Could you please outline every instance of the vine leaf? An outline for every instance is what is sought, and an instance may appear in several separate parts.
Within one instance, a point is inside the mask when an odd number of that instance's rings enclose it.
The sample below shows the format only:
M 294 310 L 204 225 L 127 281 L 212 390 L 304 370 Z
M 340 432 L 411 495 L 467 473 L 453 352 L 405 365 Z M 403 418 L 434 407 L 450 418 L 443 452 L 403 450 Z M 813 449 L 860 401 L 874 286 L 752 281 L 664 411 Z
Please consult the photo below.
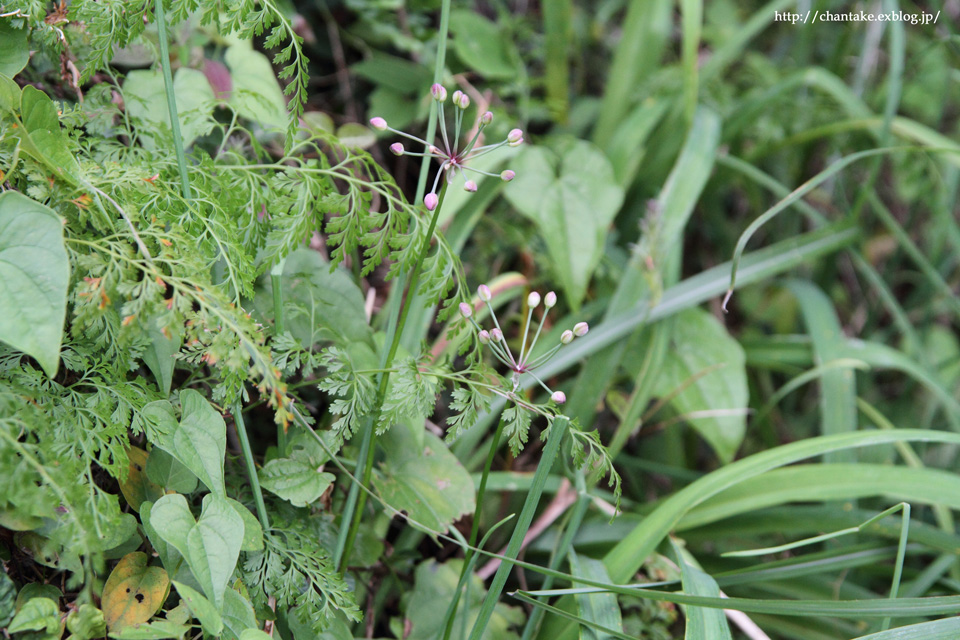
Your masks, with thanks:
M 200 393 L 189 388 L 180 392 L 182 415 L 179 427 L 173 434 L 172 443 L 174 455 L 187 467 L 214 493 L 221 497 L 225 496 L 223 468 L 226 445 L 226 426 L 222 417 Z
M 129 467 L 126 479 L 120 482 L 120 489 L 127 502 L 135 511 L 139 512 L 141 504 L 145 501 L 154 501 L 163 495 L 163 490 L 161 486 L 151 481 L 147 472 L 148 460 L 148 454 L 140 448 L 131 446 L 127 451 L 129 462 Z
M 302 451 L 296 451 L 291 457 L 271 460 L 260 471 L 260 481 L 263 488 L 298 507 L 304 507 L 316 501 L 336 479 L 332 474 L 320 471 Z
M 0 340 L 34 357 L 51 379 L 57 372 L 65 317 L 70 270 L 60 219 L 51 209 L 17 192 L 7 191 L 0 195 L 0 308 L 17 312 L 0 314 Z
M 224 593 L 227 583 L 235 568 L 244 539 L 244 520 L 227 499 L 214 494 L 204 496 L 202 510 L 199 520 L 195 521 L 184 497 L 178 494 L 168 494 L 156 502 L 150 510 L 150 524 L 159 536 L 167 543 L 177 549 L 184 558 L 207 597 L 221 610 L 224 602 Z
M 159 609 L 166 597 L 170 583 L 166 571 L 159 567 L 147 566 L 148 558 L 144 552 L 133 552 L 123 557 L 107 579 L 103 592 L 102 607 L 105 622 L 111 631 L 118 630 L 148 621 Z
M 223 624 L 220 614 L 210 601 L 201 594 L 187 585 L 173 580 L 173 585 L 191 613 L 200 623 L 205 634 L 215 637 L 220 635 L 223 630 Z

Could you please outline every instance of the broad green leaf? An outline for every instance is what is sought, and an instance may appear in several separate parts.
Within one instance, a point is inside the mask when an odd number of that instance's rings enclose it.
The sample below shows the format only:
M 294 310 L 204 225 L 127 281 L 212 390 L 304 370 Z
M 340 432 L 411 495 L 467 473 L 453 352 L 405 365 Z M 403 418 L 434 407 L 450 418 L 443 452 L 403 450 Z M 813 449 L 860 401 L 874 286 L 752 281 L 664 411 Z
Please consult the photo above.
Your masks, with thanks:
M 602 256 L 608 230 L 623 201 L 624 191 L 617 183 L 611 164 L 599 149 L 585 141 L 569 140 L 560 145 L 559 154 L 542 147 L 525 148 L 511 164 L 517 176 L 505 189 L 506 196 L 517 210 L 537 224 L 570 304 L 576 309 L 584 299 L 589 281 Z
M 960 635 L 960 617 L 952 617 L 944 619 L 909 625 L 856 638 L 855 640 L 956 640 Z
M 68 640 L 90 640 L 94 638 L 102 638 L 106 633 L 106 626 L 103 612 L 90 604 L 81 604 L 78 609 L 71 611 L 66 620 L 66 626 L 71 635 Z
M 244 525 L 243 530 L 243 539 L 241 545 L 241 551 L 257 551 L 263 549 L 264 546 L 262 525 L 257 518 L 249 509 L 239 502 L 227 497 L 227 501 L 234 510 L 241 516 Z
M 253 49 L 251 43 L 244 42 L 229 46 L 225 55 L 225 62 L 231 71 L 232 87 L 229 103 L 240 115 L 253 121 L 266 128 L 283 128 L 287 125 L 286 102 L 269 59 Z
M 296 453 L 290 458 L 282 458 L 271 460 L 259 471 L 260 481 L 263 488 L 288 501 L 295 506 L 304 507 L 316 501 L 320 496 L 333 482 L 335 478 L 332 474 L 321 471 L 319 467 L 315 467 L 305 455 Z
M 159 556 L 164 567 L 173 573 L 182 563 L 182 556 L 174 545 L 158 532 L 153 525 L 153 511 L 156 505 L 151 502 L 147 501 L 141 504 L 140 515 L 143 528 L 150 543 Z M 182 516 L 178 505 L 173 507 L 172 503 L 183 499 L 183 506 L 187 507 L 185 499 L 177 494 L 167 496 L 158 519 L 166 521 Z M 164 530 L 166 535 L 176 536 L 176 529 L 183 528 L 183 524 L 175 524 Z M 186 526 L 192 526 L 192 515 L 187 523 L 185 519 Z M 186 509 L 188 516 L 190 509 Z
M 146 469 L 148 460 L 147 453 L 140 448 L 131 446 L 126 450 L 130 462 L 126 479 L 119 483 L 121 492 L 131 508 L 138 512 L 143 501 L 155 501 L 163 495 L 162 487 L 149 479 Z
M 53 585 L 38 583 L 30 583 L 22 587 L 17 595 L 15 605 L 16 610 L 19 611 L 30 599 L 37 598 L 46 598 L 51 600 L 58 605 L 63 595 L 59 588 Z
M 252 605 L 247 598 L 232 588 L 227 588 L 224 594 L 224 604 L 221 614 L 222 621 L 224 625 L 223 636 L 226 640 L 238 640 L 242 632 L 247 629 L 256 628 L 257 622 Z
M 152 622 L 129 626 L 115 632 L 110 632 L 109 637 L 119 640 L 161 640 L 171 638 L 183 638 L 193 628 L 189 625 L 183 625 L 164 620 L 157 620 Z
M 471 69 L 490 79 L 513 79 L 517 73 L 517 61 L 519 56 L 512 41 L 503 30 L 494 23 L 473 11 L 465 10 L 456 10 L 450 13 L 450 29 L 454 35 L 453 48 L 459 58 Z
M 584 594 L 577 597 L 580 617 L 605 628 L 623 632 L 620 608 L 616 596 L 612 594 Z M 575 576 L 582 577 L 601 582 L 609 582 L 610 578 L 602 562 L 583 556 L 579 556 L 571 549 L 569 556 L 571 573 Z M 581 640 L 608 640 L 613 636 L 587 627 L 581 627 Z
M 223 468 L 226 445 L 226 426 L 222 417 L 200 393 L 191 389 L 184 389 L 180 394 L 182 413 L 179 427 L 173 434 L 173 454 L 186 466 L 214 493 L 221 497 L 225 495 Z
M 387 454 L 383 466 L 375 476 L 374 484 L 381 497 L 389 504 L 398 509 L 405 510 L 411 518 L 433 530 L 446 531 L 449 526 L 464 514 L 474 511 L 475 505 L 475 488 L 471 477 L 459 461 L 447 448 L 439 438 L 430 433 L 425 433 L 422 448 L 416 446 L 413 437 L 407 429 L 391 429 L 385 436 Z
M 13 78 L 24 69 L 29 60 L 30 54 L 27 40 L 28 30 L 25 26 L 21 28 L 15 28 L 10 20 L 4 19 L 0 21 L 0 74 Z
M 669 402 L 678 413 L 689 416 L 687 420 L 713 448 L 723 463 L 732 460 L 743 439 L 746 428 L 745 408 L 747 407 L 748 395 L 744 351 L 727 332 L 723 325 L 707 312 L 694 308 L 682 312 L 674 319 L 670 346 L 659 373 L 656 394 L 662 396 L 670 394 L 700 374 L 692 383 Z M 715 371 L 709 369 L 720 365 Z
M 42 631 L 48 637 L 56 637 L 55 634 L 59 628 L 59 610 L 57 604 L 48 598 L 36 597 L 27 601 L 14 617 L 6 631 L 11 634 L 30 631 Z
M 151 326 L 148 332 L 150 343 L 144 352 L 142 358 L 144 362 L 154 375 L 161 392 L 165 395 L 169 395 L 172 383 L 172 379 L 175 363 L 173 356 L 179 352 L 182 341 L 182 335 L 180 331 L 170 331 L 170 337 L 168 337 L 158 328 Z
M 297 250 L 289 254 L 285 260 L 283 274 L 283 309 L 285 329 L 305 347 L 311 347 L 320 341 L 331 340 L 348 343 L 358 341 L 372 343 L 372 333 L 366 317 L 363 295 L 349 274 L 343 269 L 330 270 L 330 266 L 317 251 Z M 274 319 L 272 284 L 271 278 L 262 278 L 263 287 L 257 290 L 254 303 L 263 318 L 269 321 Z
M 199 70 L 182 67 L 174 75 L 174 89 L 178 114 L 184 146 L 188 146 L 198 137 L 208 133 L 212 125 L 211 115 L 215 104 L 213 91 L 205 75 Z M 163 78 L 160 70 L 136 70 L 128 73 L 122 87 L 127 112 L 130 118 L 153 126 L 163 125 L 169 131 L 170 121 Z M 163 139 L 154 139 L 156 134 L 141 126 L 138 130 L 140 142 L 149 150 L 164 147 Z
M 118 630 L 148 621 L 159 610 L 168 593 L 169 581 L 166 571 L 159 567 L 148 566 L 148 556 L 141 552 L 134 552 L 124 557 L 113 570 L 105 583 L 101 602 L 105 623 L 111 631 Z
M 372 146 L 376 143 L 376 137 L 368 126 L 357 123 L 349 122 L 340 126 L 335 133 L 337 137 L 344 146 L 355 148 L 366 149 Z
M 239 640 L 272 640 L 272 636 L 259 629 L 246 629 L 239 635 Z
M 166 489 L 183 494 L 190 494 L 196 489 L 198 482 L 197 476 L 171 454 L 158 446 L 150 451 L 146 464 L 146 473 L 150 481 Z
M 200 519 L 195 522 L 184 497 L 177 494 L 169 494 L 160 499 L 151 509 L 150 523 L 163 540 L 176 548 L 186 560 L 194 576 L 208 598 L 216 604 L 218 610 L 223 607 L 223 596 L 227 583 L 235 568 L 244 537 L 244 520 L 227 500 L 214 494 L 204 496 Z
M 61 177 L 68 179 L 78 173 L 79 167 L 75 158 L 69 153 L 65 136 L 60 127 L 59 121 L 58 108 L 47 94 L 28 84 L 22 91 L 21 104 L 21 116 L 25 131 L 38 152 L 44 157 L 49 167 Z
M 732 640 L 731 633 L 723 611 L 719 609 L 710 609 L 688 605 L 685 609 L 686 621 L 685 640 Z M 720 590 L 715 580 L 701 569 L 693 564 L 693 560 L 675 541 L 670 540 L 678 560 L 678 564 L 681 570 L 681 579 L 684 592 L 694 595 L 720 597 Z
M 15 191 L 0 193 L 0 309 L 13 310 L 17 312 L 0 314 L 0 340 L 36 359 L 50 378 L 57 374 L 66 307 L 70 267 L 64 244 L 61 220 L 51 209 Z
M 406 603 L 406 619 L 410 624 L 410 634 L 406 640 L 432 640 L 442 637 L 446 612 L 457 586 L 463 561 L 458 559 L 441 564 L 432 559 L 418 564 L 414 576 L 414 588 Z M 467 590 L 461 597 L 455 614 L 452 638 L 465 638 L 460 629 L 469 630 L 477 616 L 486 590 L 478 577 L 471 575 Z M 523 622 L 524 616 L 519 607 L 498 603 L 482 637 L 485 640 L 510 640 L 518 637 L 510 628 Z
M 358 63 L 351 65 L 350 70 L 358 76 L 370 81 L 379 87 L 384 87 L 404 95 L 424 92 L 432 81 L 432 75 L 429 69 L 423 65 L 373 49 L 369 57 Z M 379 112 L 372 112 L 376 115 L 387 117 Z M 391 125 L 396 126 L 392 121 L 388 119 Z
M 190 587 L 180 582 L 172 581 L 173 585 L 195 618 L 199 621 L 204 632 L 211 636 L 219 636 L 223 630 L 223 623 L 217 610 L 207 598 Z

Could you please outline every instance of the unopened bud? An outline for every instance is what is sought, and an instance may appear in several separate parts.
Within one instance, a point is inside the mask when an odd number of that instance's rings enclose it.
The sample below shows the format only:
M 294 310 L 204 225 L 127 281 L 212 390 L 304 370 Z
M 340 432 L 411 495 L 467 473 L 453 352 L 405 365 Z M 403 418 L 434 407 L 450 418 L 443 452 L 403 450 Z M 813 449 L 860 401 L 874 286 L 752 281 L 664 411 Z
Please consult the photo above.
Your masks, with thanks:
M 402 144 L 398 142 L 390 145 L 389 149 L 393 154 L 398 156 L 402 156 L 404 152 L 404 148 Z
M 571 343 L 574 338 L 574 333 L 570 330 L 565 330 L 561 335 L 560 340 L 562 344 L 566 345 Z
M 502 332 L 499 328 L 495 328 L 490 331 L 490 337 L 493 342 L 499 342 L 503 340 L 503 336 Z
M 459 309 L 460 313 L 463 318 L 469 318 L 472 316 L 473 310 L 471 305 L 465 302 L 461 302 L 459 305 Z
M 481 117 L 481 123 L 484 125 L 489 125 L 493 120 L 493 115 L 491 111 L 486 111 Z
M 482 302 L 489 302 L 492 297 L 492 293 L 489 287 L 485 284 L 481 284 L 478 288 L 478 296 Z
M 531 292 L 528 296 L 527 303 L 530 308 L 536 308 L 539 304 L 541 300 L 540 294 L 536 292 Z
M 566 398 L 565 394 L 561 391 L 556 391 L 552 393 L 551 398 L 555 403 L 559 404 L 563 404 L 566 402 Z
M 555 306 L 557 301 L 557 296 L 555 292 L 551 291 L 545 295 L 544 299 L 545 307 L 549 309 Z
M 378 130 L 383 131 L 387 129 L 387 123 L 385 119 L 381 117 L 375 117 L 370 119 L 370 125 L 374 128 Z
M 460 94 L 458 98 L 455 93 L 454 102 L 461 110 L 466 110 L 470 104 L 470 100 L 468 96 L 461 92 L 457 92 Z
M 439 200 L 437 195 L 434 193 L 428 193 L 424 198 L 424 203 L 428 211 L 432 211 L 436 209 Z
M 440 83 L 434 83 L 431 88 L 431 93 L 434 99 L 440 102 L 444 102 L 447 97 L 447 91 Z
M 465 191 L 472 192 L 477 192 L 478 186 L 476 182 L 472 180 L 467 180 L 464 184 Z
M 460 90 L 456 90 L 452 95 L 452 101 L 455 106 L 459 106 L 459 102 L 462 95 L 463 97 L 464 93 Z
M 503 181 L 508 182 L 512 181 L 515 177 L 515 171 L 507 169 L 501 172 L 500 176 Z
M 491 338 L 489 332 L 486 330 L 481 330 L 478 335 L 478 340 L 479 338 L 480 343 L 485 345 L 489 343 Z
M 589 330 L 589 325 L 585 322 L 578 322 L 574 327 L 573 332 L 577 337 L 581 337 L 586 335 Z
M 512 129 L 508 134 L 507 139 L 509 146 L 517 146 L 523 142 L 523 131 L 520 129 Z

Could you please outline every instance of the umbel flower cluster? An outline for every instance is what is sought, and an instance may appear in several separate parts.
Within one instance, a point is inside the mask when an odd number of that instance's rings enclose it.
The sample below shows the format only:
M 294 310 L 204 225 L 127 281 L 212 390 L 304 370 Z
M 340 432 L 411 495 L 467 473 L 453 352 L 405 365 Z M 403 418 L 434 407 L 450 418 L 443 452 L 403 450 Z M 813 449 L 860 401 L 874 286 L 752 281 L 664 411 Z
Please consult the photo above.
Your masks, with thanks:
M 495 327 L 489 331 L 481 327 L 473 317 L 473 307 L 467 303 L 461 303 L 459 309 L 462 316 L 471 322 L 478 333 L 479 341 L 490 348 L 496 359 L 509 368 L 512 373 L 513 393 L 519 389 L 521 374 L 530 374 L 550 396 L 551 400 L 558 404 L 562 404 L 567 400 L 563 391 L 552 391 L 533 371 L 546 363 L 564 346 L 571 343 L 576 337 L 582 337 L 588 333 L 589 327 L 586 322 L 579 322 L 572 328 L 562 332 L 559 343 L 534 359 L 531 358 L 543 328 L 548 311 L 556 305 L 557 295 L 552 291 L 543 296 L 545 311 L 541 317 L 532 340 L 528 342 L 534 310 L 541 304 L 541 294 L 532 291 L 527 298 L 528 314 L 522 333 L 522 341 L 519 355 L 515 356 L 506 340 L 491 302 L 492 292 L 485 283 L 478 288 L 478 296 L 488 308 Z
M 493 120 L 493 115 L 489 110 L 479 116 L 475 133 L 461 149 L 460 145 L 465 111 L 470 105 L 470 98 L 460 90 L 453 92 L 451 98 L 454 108 L 454 118 L 453 133 L 448 133 L 444 108 L 448 95 L 446 90 L 440 83 L 431 86 L 431 97 L 438 102 L 440 131 L 443 146 L 437 146 L 417 137 L 389 126 L 383 117 L 370 118 L 370 126 L 381 131 L 390 131 L 423 146 L 424 152 L 409 152 L 400 141 L 390 145 L 391 152 L 398 156 L 404 155 L 436 158 L 441 164 L 430 192 L 423 198 L 427 210 L 434 211 L 439 201 L 437 189 L 441 175 L 446 175 L 447 184 L 452 184 L 458 174 L 463 179 L 465 191 L 475 192 L 478 187 L 476 182 L 468 177 L 467 172 L 499 178 L 509 183 L 515 176 L 515 172 L 508 169 L 497 175 L 468 166 L 469 162 L 504 146 L 517 146 L 523 143 L 523 132 L 519 129 L 512 129 L 505 139 L 497 143 L 475 146 L 483 131 Z

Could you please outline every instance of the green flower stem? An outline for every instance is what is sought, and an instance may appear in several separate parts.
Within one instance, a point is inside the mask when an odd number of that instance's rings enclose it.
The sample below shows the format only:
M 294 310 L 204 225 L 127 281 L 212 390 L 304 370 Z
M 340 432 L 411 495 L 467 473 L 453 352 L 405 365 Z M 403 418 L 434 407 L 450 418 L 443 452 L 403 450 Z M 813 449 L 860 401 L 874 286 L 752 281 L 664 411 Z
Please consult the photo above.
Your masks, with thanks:
M 238 400 L 233 407 L 234 424 L 240 441 L 253 493 L 259 520 L 265 532 L 270 529 L 269 521 L 249 440 L 247 435 L 242 413 L 242 405 Z
M 381 407 L 385 398 L 389 383 L 390 371 L 399 346 L 405 323 L 418 288 L 423 263 L 428 253 L 443 203 L 447 186 L 444 182 L 423 243 L 412 270 L 407 292 L 407 299 L 402 307 L 388 352 L 382 368 L 386 370 L 381 376 L 374 412 L 365 427 L 358 464 L 357 472 L 363 486 L 369 486 L 371 478 L 375 448 L 372 442 Z M 359 493 L 359 488 L 355 484 L 351 489 L 343 514 L 344 522 L 349 516 L 351 523 L 339 555 L 339 570 L 344 571 L 356 539 L 367 497 L 367 493 Z
M 459 579 L 459 584 L 465 584 L 465 577 L 467 572 L 472 570 L 474 562 L 473 558 L 474 554 L 472 547 L 476 546 L 481 518 L 482 501 L 485 495 L 486 485 L 499 444 L 506 421 L 501 418 L 492 439 L 476 496 L 476 506 L 469 541 L 469 546 L 466 552 Z M 452 602 L 448 610 L 443 640 L 449 640 L 452 631 L 456 608 L 462 591 L 459 587 L 454 594 Z
M 282 277 L 285 265 L 285 258 L 278 260 L 276 265 L 272 268 L 270 273 L 273 303 L 275 327 L 275 335 L 280 336 L 285 330 L 283 308 L 283 288 Z M 286 455 L 287 439 L 287 428 L 283 425 L 277 425 L 277 440 L 281 457 Z
M 181 134 L 169 56 L 169 49 L 163 0 L 155 0 L 155 16 L 158 30 L 160 53 L 160 62 L 163 76 L 175 152 L 180 175 L 181 187 L 184 198 L 189 201 L 192 197 L 182 135 Z
M 550 428 L 549 437 L 516 525 L 504 555 L 504 560 L 499 567 L 483 602 L 468 640 L 480 640 L 491 617 L 513 566 L 513 562 L 519 554 L 525 536 L 529 528 L 540 500 L 547 478 L 559 451 L 562 442 L 567 434 L 569 427 L 569 419 L 565 416 L 557 416 Z

